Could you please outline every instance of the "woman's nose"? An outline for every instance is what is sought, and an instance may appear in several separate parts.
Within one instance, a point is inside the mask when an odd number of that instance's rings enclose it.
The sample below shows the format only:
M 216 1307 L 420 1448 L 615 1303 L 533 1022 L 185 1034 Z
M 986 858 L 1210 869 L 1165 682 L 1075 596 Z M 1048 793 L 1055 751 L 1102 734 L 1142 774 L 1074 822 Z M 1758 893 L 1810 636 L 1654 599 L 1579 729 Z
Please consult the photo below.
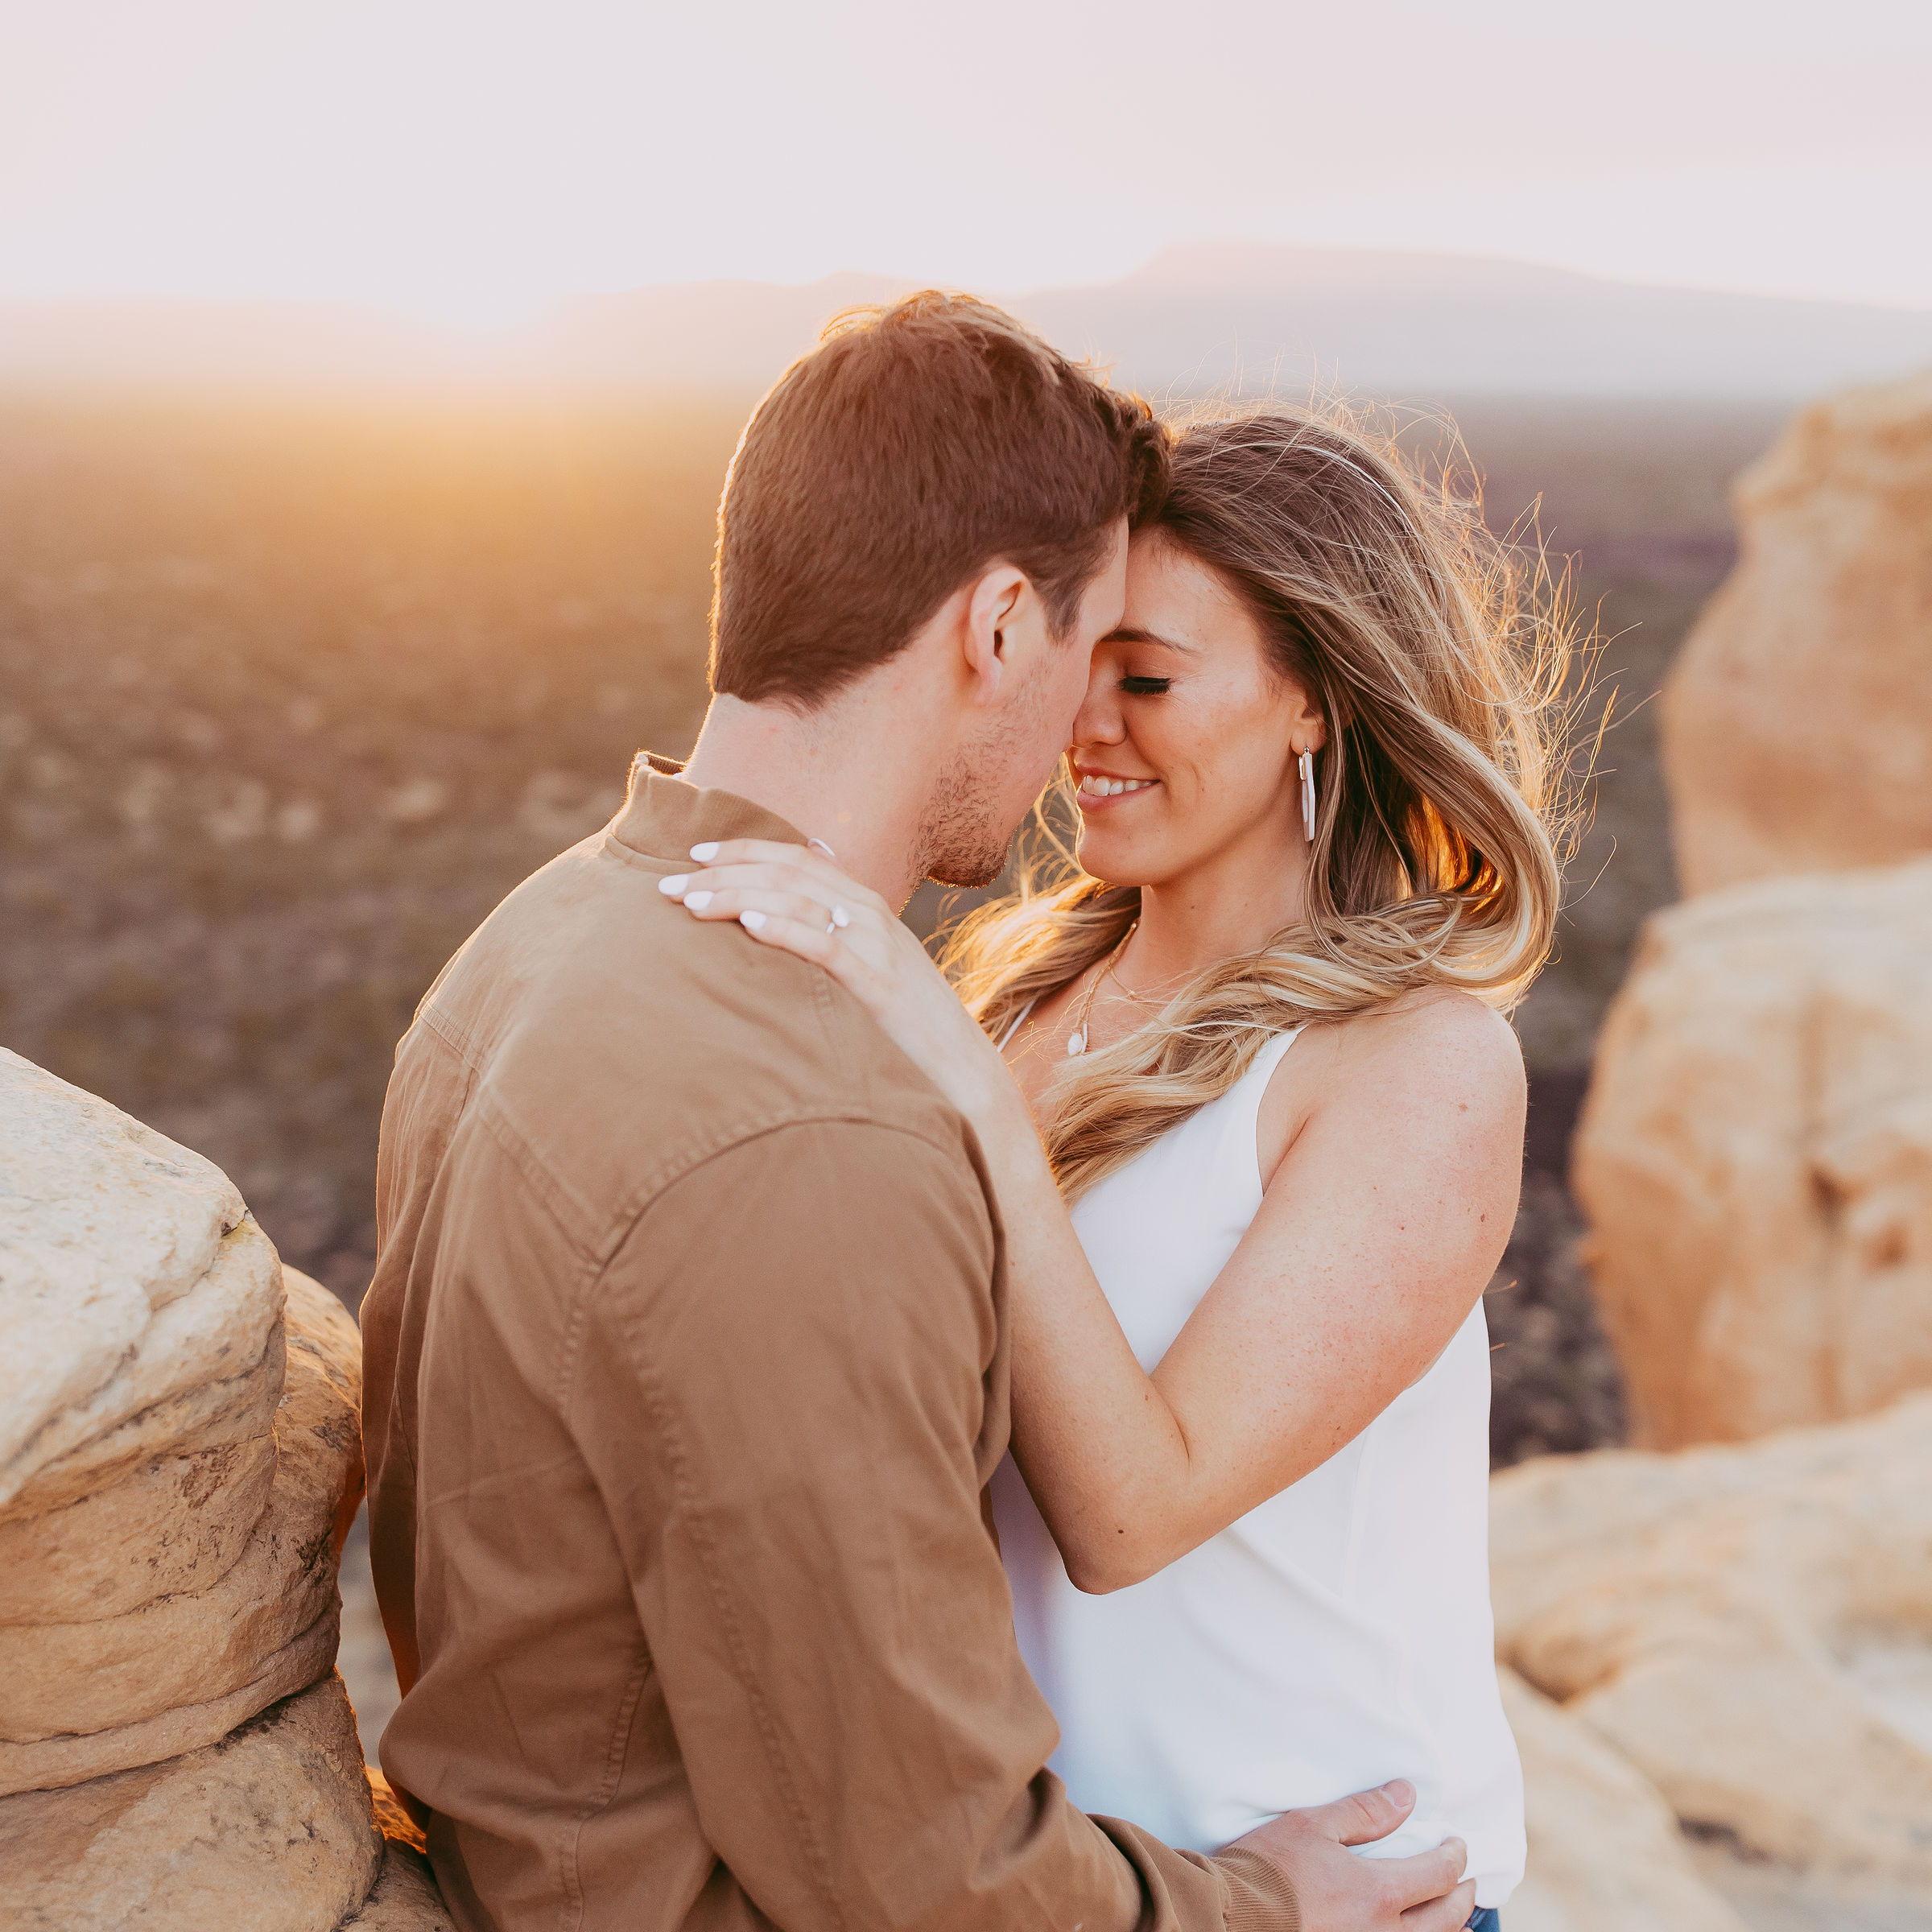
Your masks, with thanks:
M 1102 675 L 1093 678 L 1073 724 L 1074 745 L 1119 744 L 1125 735 L 1125 722 L 1121 708 L 1117 700 L 1111 679 Z

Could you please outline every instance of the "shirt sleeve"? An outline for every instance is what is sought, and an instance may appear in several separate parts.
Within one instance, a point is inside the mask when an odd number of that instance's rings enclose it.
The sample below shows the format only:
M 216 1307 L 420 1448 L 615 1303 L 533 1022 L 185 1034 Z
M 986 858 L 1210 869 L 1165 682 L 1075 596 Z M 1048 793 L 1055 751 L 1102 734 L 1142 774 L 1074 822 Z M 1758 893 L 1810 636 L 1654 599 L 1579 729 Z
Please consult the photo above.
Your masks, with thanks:
M 981 1507 L 982 1435 L 997 1351 L 992 1218 L 967 1155 L 890 1125 L 840 1120 L 785 1125 L 716 1154 L 667 1187 L 631 1228 L 592 1295 L 582 1349 L 578 1436 L 606 1498 L 704 1833 L 753 1906 L 787 1932 L 1294 1932 L 1299 1915 L 1283 1880 L 1257 1858 L 1176 1852 L 1130 1824 L 1082 1814 L 1045 1766 L 1058 1734 L 1017 1652 L 1008 1587 Z

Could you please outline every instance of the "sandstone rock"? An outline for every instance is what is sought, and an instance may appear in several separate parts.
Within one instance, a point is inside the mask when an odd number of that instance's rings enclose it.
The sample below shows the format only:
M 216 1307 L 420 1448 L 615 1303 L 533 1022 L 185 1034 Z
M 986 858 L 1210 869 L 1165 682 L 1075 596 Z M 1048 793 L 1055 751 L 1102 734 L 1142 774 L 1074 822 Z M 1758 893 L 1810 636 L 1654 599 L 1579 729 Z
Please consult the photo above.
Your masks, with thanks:
M 196 1591 L 226 1571 L 237 1558 L 266 1506 L 276 1462 L 275 1435 L 267 1430 L 238 1442 L 154 1459 L 108 1479 L 105 1488 L 53 1509 L 0 1520 L 0 1624 L 90 1620 L 118 1616 L 163 1595 Z
M 1932 373 L 1890 386 L 1858 390 L 1807 410 L 1736 489 L 1742 555 L 1736 568 L 1679 652 L 1663 695 L 1662 742 L 1679 873 L 1689 893 L 1759 877 L 1891 863 L 1932 850 Z
M 270 1431 L 283 1389 L 287 1340 L 278 1314 L 260 1354 L 233 1373 L 198 1383 L 187 1378 L 171 1393 L 49 1462 L 0 1509 L 8 1518 L 58 1507 L 97 1492 L 118 1474 L 165 1453 L 180 1453 L 243 1442 Z M 272 1264 L 273 1252 L 252 1222 L 246 1224 L 246 1246 L 237 1247 L 231 1261 L 255 1265 L 256 1249 L 265 1250 Z M 163 1355 L 174 1341 L 164 1331 L 155 1342 L 155 1353 Z M 225 1265 L 220 1259 L 199 1299 Z M 184 1348 L 184 1357 L 195 1352 L 196 1343 Z
M 1909 1389 L 1932 1385 L 1932 860 L 1893 869 L 1771 881 L 1711 894 L 1654 915 L 1604 1026 L 1573 1156 L 1573 1183 L 1591 1229 L 1586 1252 L 1608 1333 L 1623 1367 L 1636 1440 L 1651 1447 L 1752 1437 L 1780 1427 L 1872 1412 Z
M 229 1566 L 195 1591 L 162 1596 L 122 1615 L 0 1628 L 0 1791 L 68 1784 L 196 1748 L 332 1668 L 337 1633 L 336 1559 L 361 1489 L 358 1340 L 353 1321 L 326 1290 L 290 1270 L 287 1389 L 275 1420 L 276 1465 L 267 1505 Z
M 1616 1451 L 1533 1462 L 1499 1476 L 1492 1487 L 1492 1549 L 1499 1656 L 1634 1765 L 1686 1824 L 1725 1835 L 1751 1856 L 1848 1888 L 1886 1887 L 1918 1900 L 1932 1924 L 1932 1396 L 1918 1395 L 1869 1419 L 1788 1433 L 1758 1443 L 1660 1454 Z
M 81 1494 L 111 1467 L 262 1434 L 278 1391 L 270 1344 L 282 1299 L 275 1252 L 218 1168 L 109 1106 L 0 1049 L 0 1138 L 8 1152 L 0 1193 L 0 1310 L 8 1345 L 0 1355 L 0 1510 L 38 1488 L 32 1506 L 43 1509 Z
M 270 1705 L 312 1686 L 332 1670 L 338 1639 L 338 1614 L 333 1605 L 263 1662 L 256 1674 L 219 1695 L 169 1707 L 151 1716 L 91 1732 L 65 1732 L 35 1738 L 0 1738 L 0 1794 L 66 1786 L 192 1752 L 222 1737 Z
M 392 1839 L 386 1842 L 382 1868 L 373 1891 L 360 1910 L 345 1923 L 344 1932 L 454 1932 L 454 1924 L 438 1890 L 427 1859 L 405 1843 Z
M 370 1814 L 353 1715 L 339 1680 L 332 1677 L 266 1711 L 219 1742 L 185 1756 L 60 1790 L 35 1791 L 0 1800 L 0 1892 L 9 1932 L 210 1932 L 246 1926 L 248 1932 L 327 1932 L 363 1905 L 376 1879 L 383 1846 Z M 434 1918 L 393 1921 L 398 1926 L 433 1927 Z
M 345 1468 L 332 1532 L 332 1554 L 337 1558 L 361 1502 L 365 1476 L 361 1431 L 362 1374 L 361 1335 L 354 1318 L 328 1289 L 298 1269 L 284 1267 L 291 1376 L 299 1364 L 303 1370 L 299 1391 L 292 1388 L 283 1402 L 280 1421 L 324 1436 Z
M 403 1807 L 380 1770 L 370 1768 L 367 1777 L 375 1822 L 386 1842 L 382 1868 L 367 1902 L 345 1923 L 344 1932 L 452 1932 L 454 1927 L 427 1858 L 424 1835 Z
M 1670 1806 L 1625 1759 L 1506 1669 L 1501 1673 L 1506 1710 L 1523 1761 L 1529 1842 L 1528 1875 L 1503 1912 L 1511 1932 L 1744 1932 L 1744 1922 L 1696 1872 Z

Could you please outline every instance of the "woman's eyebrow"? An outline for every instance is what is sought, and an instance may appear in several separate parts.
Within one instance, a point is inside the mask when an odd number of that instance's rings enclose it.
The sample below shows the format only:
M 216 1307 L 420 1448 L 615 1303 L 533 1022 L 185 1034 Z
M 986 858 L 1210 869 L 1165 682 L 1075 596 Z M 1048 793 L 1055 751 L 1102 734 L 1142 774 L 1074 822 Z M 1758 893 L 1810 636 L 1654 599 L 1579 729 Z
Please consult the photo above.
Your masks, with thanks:
M 1112 642 L 1150 644 L 1184 653 L 1192 653 L 1193 646 L 1139 627 L 1122 625 L 1110 632 L 1102 642 Z

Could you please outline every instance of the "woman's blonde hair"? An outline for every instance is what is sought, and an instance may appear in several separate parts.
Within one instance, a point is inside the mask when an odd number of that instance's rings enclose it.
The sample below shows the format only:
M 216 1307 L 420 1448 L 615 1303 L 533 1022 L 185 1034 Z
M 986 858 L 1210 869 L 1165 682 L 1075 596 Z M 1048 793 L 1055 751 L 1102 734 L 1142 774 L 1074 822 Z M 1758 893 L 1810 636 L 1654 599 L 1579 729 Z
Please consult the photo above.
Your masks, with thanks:
M 1568 737 L 1578 703 L 1567 690 L 1574 642 L 1567 598 L 1537 551 L 1491 537 L 1474 499 L 1444 477 L 1429 486 L 1394 448 L 1332 410 L 1274 407 L 1191 426 L 1177 439 L 1166 507 L 1148 524 L 1222 576 L 1257 618 L 1278 671 L 1302 686 L 1325 722 L 1304 921 L 1276 935 L 1262 950 L 1222 960 L 1175 993 L 1154 1020 L 1113 1046 L 1067 1061 L 1052 1088 L 1046 1142 L 1063 1190 L 1075 1197 L 1238 1079 L 1265 1038 L 1287 1026 L 1366 1013 L 1422 987 L 1461 987 L 1508 1012 L 1521 998 L 1551 951 L 1574 796 Z M 1051 829 L 1063 774 L 1039 811 L 1047 850 L 1033 855 L 1016 893 L 977 908 L 948 937 L 941 961 L 981 1026 L 997 1038 L 1029 1003 L 1060 991 L 1120 942 L 1139 911 L 1140 890 L 1088 877 Z

